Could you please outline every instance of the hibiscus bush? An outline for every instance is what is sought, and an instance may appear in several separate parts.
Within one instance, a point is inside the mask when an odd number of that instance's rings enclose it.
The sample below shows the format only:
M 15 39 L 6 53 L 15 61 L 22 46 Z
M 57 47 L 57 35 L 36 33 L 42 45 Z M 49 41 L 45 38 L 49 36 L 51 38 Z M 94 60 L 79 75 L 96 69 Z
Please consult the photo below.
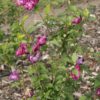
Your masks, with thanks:
M 0 7 L 1 16 L 2 20 L 0 20 L 3 25 L 8 24 L 9 26 L 10 33 L 9 34 L 5 34 L 5 32 L 1 30 L 0 33 L 0 64 L 6 64 L 10 69 L 9 80 L 14 80 L 14 84 L 10 85 L 14 88 L 20 88 L 22 97 L 23 99 L 36 100 L 78 100 L 76 99 L 83 100 L 92 100 L 94 96 L 89 96 L 92 94 L 96 94 L 96 99 L 100 94 L 100 90 L 98 87 L 100 84 L 96 82 L 96 86 L 93 87 L 95 88 L 91 88 L 92 93 L 90 91 L 85 94 L 79 98 L 78 98 L 73 94 L 77 91 L 78 91 L 83 79 L 82 78 L 83 69 L 89 71 L 84 63 L 85 57 L 81 55 L 85 55 L 86 51 L 79 43 L 81 38 L 85 33 L 84 32 L 83 24 L 87 22 L 89 20 L 90 16 L 89 10 L 86 8 L 82 9 L 75 6 L 69 1 L 71 0 L 65 1 L 67 0 L 53 0 L 55 1 L 47 0 L 42 1 L 36 0 L 8 0 L 6 6 L 3 6 L 5 2 L 3 1 L 1 2 Z M 30 15 L 29 13 L 39 14 L 38 15 L 40 19 L 40 20 L 33 24 L 29 27 L 25 28 L 25 24 Z M 6 14 L 6 18 L 5 20 L 2 16 L 6 13 L 2 13 L 2 12 L 4 8 L 8 10 Z M 98 88 L 97 91 L 94 89 Z

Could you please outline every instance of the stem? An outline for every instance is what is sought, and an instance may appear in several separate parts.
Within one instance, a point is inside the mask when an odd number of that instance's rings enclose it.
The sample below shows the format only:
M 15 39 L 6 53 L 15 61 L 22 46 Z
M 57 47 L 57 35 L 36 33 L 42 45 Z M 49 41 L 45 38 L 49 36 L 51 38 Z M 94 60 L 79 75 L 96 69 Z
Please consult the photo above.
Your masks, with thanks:
M 23 34 L 24 32 L 28 40 L 29 36 L 26 31 L 23 25 L 21 25 L 21 30 L 22 28 Z

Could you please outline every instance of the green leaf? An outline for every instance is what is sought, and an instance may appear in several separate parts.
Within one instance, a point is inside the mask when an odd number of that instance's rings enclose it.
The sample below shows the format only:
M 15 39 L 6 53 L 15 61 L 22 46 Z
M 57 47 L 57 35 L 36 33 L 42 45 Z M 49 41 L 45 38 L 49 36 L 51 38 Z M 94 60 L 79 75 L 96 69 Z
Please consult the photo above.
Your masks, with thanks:
M 89 15 L 89 10 L 87 8 L 83 10 L 83 15 L 86 17 L 90 16 Z
M 74 99 L 73 95 L 69 94 L 68 93 L 65 100 L 74 100 Z
M 75 69 L 71 72 L 73 72 L 73 74 L 78 75 L 78 70 Z
M 89 99 L 85 96 L 81 96 L 79 100 L 87 100 Z
M 70 11 L 77 12 L 77 7 L 75 6 L 69 6 Z
M 22 18 L 22 19 L 21 23 L 19 24 L 23 26 L 25 22 L 28 18 L 30 16 L 26 15 Z
M 25 15 L 22 20 L 22 22 L 25 22 L 28 18 L 30 16 L 26 15 Z
M 44 9 L 45 12 L 48 16 L 50 14 L 51 8 L 50 4 L 48 4 Z
M 27 69 L 28 69 L 28 73 L 31 75 L 36 72 L 36 68 L 34 67 L 29 66 Z
M 75 53 L 73 53 L 72 58 L 73 63 L 76 63 L 77 58 L 77 54 Z
M 19 34 L 18 33 L 17 38 L 19 41 L 25 38 L 25 34 Z
M 98 79 L 96 79 L 94 85 L 95 89 L 96 88 L 100 86 L 100 80 Z

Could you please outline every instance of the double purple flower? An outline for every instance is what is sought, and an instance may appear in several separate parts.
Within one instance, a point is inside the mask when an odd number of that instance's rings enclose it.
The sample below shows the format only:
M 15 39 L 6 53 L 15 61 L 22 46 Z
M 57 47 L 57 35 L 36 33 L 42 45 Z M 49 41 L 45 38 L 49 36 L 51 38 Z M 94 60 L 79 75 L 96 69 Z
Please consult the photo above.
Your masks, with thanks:
M 39 1 L 40 0 L 16 0 L 16 4 L 19 6 L 23 6 L 24 8 L 28 10 L 32 10 L 37 4 Z

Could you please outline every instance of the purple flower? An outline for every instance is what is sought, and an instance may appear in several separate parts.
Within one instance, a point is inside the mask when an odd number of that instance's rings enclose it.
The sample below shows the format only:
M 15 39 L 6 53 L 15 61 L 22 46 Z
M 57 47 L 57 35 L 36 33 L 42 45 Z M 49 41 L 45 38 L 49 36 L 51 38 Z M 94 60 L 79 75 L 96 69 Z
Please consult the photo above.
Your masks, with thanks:
M 20 47 L 25 49 L 26 47 L 27 49 L 27 44 L 25 43 L 20 43 Z
M 77 74 L 75 74 L 71 72 L 70 76 L 71 74 L 71 76 L 74 80 L 78 80 L 79 79 L 81 74 L 80 71 L 80 67 L 77 63 L 75 66 L 76 71 L 77 69 Z
M 43 45 L 46 44 L 47 39 L 46 35 L 41 35 L 43 36 L 39 36 L 37 40 L 37 42 L 39 45 Z
M 19 79 L 19 73 L 15 70 L 14 72 L 13 70 L 9 76 L 9 79 L 12 80 L 14 80 L 15 81 Z
M 16 56 L 19 56 L 23 54 L 22 51 L 21 47 L 20 49 L 19 47 L 16 51 Z
M 27 2 L 24 6 L 27 10 L 31 10 L 35 7 L 34 2 Z
M 16 0 L 16 3 L 18 6 L 25 5 L 26 1 L 27 0 Z
M 32 49 L 34 51 L 32 52 L 36 52 L 40 50 L 40 46 L 44 45 L 45 43 L 46 45 L 47 37 L 44 35 L 40 35 L 42 36 L 38 36 L 37 39 L 36 43 L 33 47 Z
M 70 75 L 74 80 L 78 80 L 80 77 L 80 71 L 78 71 L 78 75 L 76 75 L 72 73 Z
M 78 57 L 77 62 L 76 63 L 80 65 L 81 63 L 82 65 L 84 61 L 83 57 Z
M 77 63 L 75 66 L 76 71 L 77 70 L 80 71 L 80 67 Z
M 41 55 L 40 52 L 36 52 L 35 56 L 31 55 L 29 57 L 29 61 L 32 63 L 36 63 L 39 59 Z
M 32 51 L 35 52 L 39 51 L 40 47 L 40 45 L 38 43 L 36 44 L 32 47 Z
M 38 60 L 39 59 L 35 56 L 31 56 L 33 55 L 29 56 L 29 61 L 32 63 L 36 63 Z
M 40 0 L 33 0 L 36 5 L 39 1 Z
M 73 19 L 72 24 L 76 24 L 75 25 L 80 23 L 82 21 L 82 17 L 81 16 L 79 17 L 75 17 L 77 18 Z
M 97 96 L 100 96 L 100 88 L 97 88 L 96 93 Z
M 16 4 L 19 6 L 23 6 L 24 8 L 28 10 L 32 10 L 37 4 L 39 1 L 40 0 L 16 0 Z
M 24 54 L 27 54 L 28 53 L 27 46 L 25 43 L 21 43 L 20 46 L 16 51 L 16 56 L 20 56 Z

